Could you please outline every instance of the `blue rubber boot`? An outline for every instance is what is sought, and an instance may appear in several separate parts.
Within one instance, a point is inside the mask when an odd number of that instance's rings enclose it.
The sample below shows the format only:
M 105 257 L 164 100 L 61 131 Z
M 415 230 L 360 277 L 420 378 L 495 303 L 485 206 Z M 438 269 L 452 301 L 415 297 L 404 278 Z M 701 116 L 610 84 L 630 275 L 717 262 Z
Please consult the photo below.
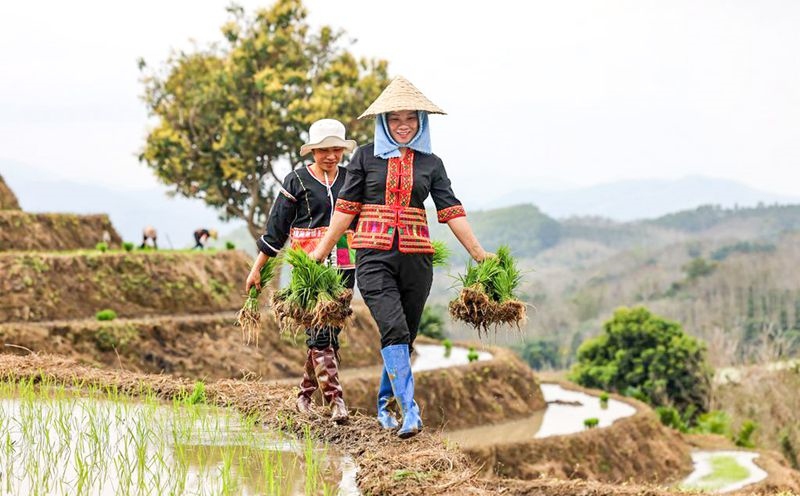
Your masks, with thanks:
M 404 439 L 416 435 L 423 427 L 419 412 L 419 408 L 414 399 L 414 384 L 409 353 L 409 348 L 407 344 L 400 344 L 386 347 L 381 350 L 385 366 L 394 394 L 401 408 L 403 416 L 403 423 L 398 433 L 399 437 Z
M 385 367 L 383 367 L 382 377 L 378 394 L 377 407 L 377 419 L 383 429 L 392 430 L 398 428 L 399 426 L 398 422 L 393 413 L 388 409 L 388 405 L 394 396 L 391 383 Z

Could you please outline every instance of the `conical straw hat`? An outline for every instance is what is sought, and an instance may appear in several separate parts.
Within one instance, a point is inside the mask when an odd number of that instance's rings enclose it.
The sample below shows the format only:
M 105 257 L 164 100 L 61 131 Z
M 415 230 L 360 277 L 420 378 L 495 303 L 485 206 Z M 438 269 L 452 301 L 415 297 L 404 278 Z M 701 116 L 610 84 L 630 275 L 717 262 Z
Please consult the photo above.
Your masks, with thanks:
M 365 112 L 360 115 L 359 119 L 376 116 L 383 113 L 402 110 L 421 110 L 433 114 L 446 114 L 444 111 L 434 104 L 413 85 L 407 79 L 397 75 Z

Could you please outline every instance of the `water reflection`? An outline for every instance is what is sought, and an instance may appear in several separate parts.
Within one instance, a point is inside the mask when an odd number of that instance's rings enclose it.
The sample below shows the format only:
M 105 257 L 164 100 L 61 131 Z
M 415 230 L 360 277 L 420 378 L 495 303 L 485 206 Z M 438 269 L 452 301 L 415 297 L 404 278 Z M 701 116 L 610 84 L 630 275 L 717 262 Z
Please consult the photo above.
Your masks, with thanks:
M 694 470 L 679 486 L 684 489 L 699 490 L 720 493 L 735 491 L 762 480 L 768 476 L 767 472 L 753 462 L 760 454 L 746 451 L 721 451 L 696 451 L 691 454 L 694 465 Z
M 415 356 L 411 367 L 414 372 L 464 365 L 469 363 L 468 355 L 470 351 L 466 348 L 453 346 L 451 349 L 449 355 L 445 354 L 446 350 L 444 346 L 440 345 L 414 344 Z M 491 360 L 492 356 L 489 352 L 478 351 L 478 361 Z
M 233 411 L 213 407 L 181 405 L 165 406 L 156 400 L 134 403 L 128 400 L 109 401 L 71 396 L 62 390 L 56 399 L 29 391 L 18 399 L 0 399 L 0 494 L 18 495 L 39 494 L 77 494 L 100 495 L 133 494 L 178 494 L 197 495 L 238 494 L 245 495 L 268 494 L 357 494 L 354 462 L 316 444 L 309 437 L 299 442 L 246 421 Z M 9 393 L 4 385 L 2 393 Z
M 621 401 L 610 399 L 604 405 L 598 397 L 581 392 L 566 389 L 557 384 L 544 383 L 541 387 L 544 398 L 548 403 L 547 408 L 523 419 L 492 425 L 446 432 L 445 435 L 451 440 L 464 447 L 478 447 L 557 435 L 573 434 L 587 429 L 583 421 L 593 418 L 598 420 L 597 427 L 607 427 L 617 420 L 635 414 L 635 408 Z

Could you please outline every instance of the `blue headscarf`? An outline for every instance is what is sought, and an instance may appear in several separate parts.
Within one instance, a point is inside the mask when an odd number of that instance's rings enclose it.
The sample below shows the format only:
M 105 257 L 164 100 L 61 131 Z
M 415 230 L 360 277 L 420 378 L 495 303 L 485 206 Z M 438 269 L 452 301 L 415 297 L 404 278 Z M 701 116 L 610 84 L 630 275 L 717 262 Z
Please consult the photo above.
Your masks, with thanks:
M 391 157 L 401 157 L 400 147 L 407 147 L 419 152 L 430 154 L 432 153 L 428 122 L 428 116 L 427 112 L 418 110 L 417 113 L 419 126 L 418 131 L 409 143 L 400 145 L 391 136 L 387 122 L 386 113 L 379 114 L 376 119 L 375 124 L 374 155 L 380 158 L 387 159 Z

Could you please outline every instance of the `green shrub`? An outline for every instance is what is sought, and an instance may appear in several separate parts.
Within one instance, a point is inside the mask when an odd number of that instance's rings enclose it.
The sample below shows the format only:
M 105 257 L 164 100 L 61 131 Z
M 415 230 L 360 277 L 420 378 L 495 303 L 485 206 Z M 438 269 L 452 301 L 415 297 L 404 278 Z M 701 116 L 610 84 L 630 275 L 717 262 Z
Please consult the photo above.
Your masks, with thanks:
M 233 250 L 236 248 L 235 243 L 234 243 L 231 241 L 225 241 L 225 246 L 227 250 Z
M 757 423 L 747 418 L 742 424 L 737 435 L 735 436 L 734 441 L 737 446 L 747 448 L 754 448 L 755 444 L 752 439 L 752 435 L 757 428 Z
M 607 407 L 610 398 L 608 393 L 604 391 L 600 394 L 599 399 L 602 408 L 603 407 Z
M 107 243 L 105 242 L 100 242 L 96 244 L 95 249 L 99 251 L 104 252 L 108 251 L 109 247 Z
M 780 441 L 781 451 L 784 457 L 789 463 L 792 468 L 796 470 L 800 470 L 800 460 L 796 449 L 788 432 L 786 431 L 781 433 L 779 443 Z
M 726 412 L 715 410 L 699 415 L 696 420 L 696 426 L 691 431 L 695 433 L 716 434 L 718 435 L 729 436 L 731 431 L 730 418 Z
M 469 347 L 467 358 L 470 363 L 478 360 L 479 359 L 479 355 L 475 348 L 473 347 Z
M 676 408 L 669 406 L 661 406 L 654 408 L 659 417 L 661 423 L 666 426 L 677 430 L 681 432 L 688 432 L 688 428 L 681 415 Z
M 599 419 L 597 418 L 588 418 L 583 421 L 585 427 L 589 429 L 596 428 L 599 424 Z
M 97 321 L 111 321 L 116 319 L 117 315 L 115 311 L 111 309 L 104 309 L 97 312 L 95 316 Z
M 426 305 L 424 308 L 418 328 L 420 334 L 434 339 L 441 340 L 445 338 L 444 330 L 445 316 L 445 311 L 442 307 Z
M 686 278 L 691 281 L 695 280 L 713 273 L 716 268 L 716 263 L 708 261 L 701 257 L 693 259 L 682 268 L 686 274 Z
M 134 243 L 130 242 L 123 242 L 122 245 L 123 249 L 127 252 L 129 252 L 133 251 L 135 246 Z
M 711 370 L 706 360 L 706 348 L 701 342 L 685 333 L 679 324 L 666 320 L 651 313 L 644 306 L 631 309 L 621 308 L 615 311 L 612 318 L 603 324 L 603 334 L 584 342 L 578 349 L 577 360 L 569 376 L 571 380 L 587 387 L 621 393 L 639 398 L 654 406 L 674 406 L 680 412 L 691 412 L 691 420 L 697 413 L 706 412 L 710 393 Z
M 520 356 L 529 366 L 535 370 L 539 370 L 549 368 L 558 368 L 561 358 L 557 342 L 547 339 L 532 339 L 515 347 L 515 349 Z
M 102 326 L 94 332 L 93 339 L 98 349 L 102 351 L 110 351 L 123 348 L 130 342 L 138 336 L 138 330 L 132 326 Z

